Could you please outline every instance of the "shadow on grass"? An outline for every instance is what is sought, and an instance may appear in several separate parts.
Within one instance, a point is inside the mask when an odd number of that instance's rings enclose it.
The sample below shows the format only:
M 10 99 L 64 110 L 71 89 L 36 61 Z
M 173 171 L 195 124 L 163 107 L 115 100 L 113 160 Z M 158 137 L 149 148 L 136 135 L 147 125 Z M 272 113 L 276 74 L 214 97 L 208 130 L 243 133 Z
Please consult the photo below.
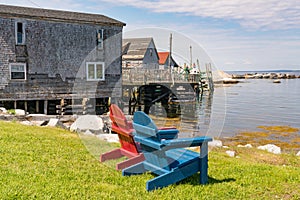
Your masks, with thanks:
M 217 184 L 227 182 L 233 182 L 237 180 L 233 178 L 227 178 L 219 180 L 211 177 L 208 177 L 208 184 Z
M 212 177 L 208 176 L 208 180 L 207 185 L 214 184 L 219 184 L 229 182 L 233 182 L 237 180 L 233 178 L 217 179 L 216 179 Z M 199 180 L 199 174 L 194 174 L 194 175 L 190 177 L 179 182 L 178 183 L 178 184 L 182 183 L 183 184 L 200 185 Z

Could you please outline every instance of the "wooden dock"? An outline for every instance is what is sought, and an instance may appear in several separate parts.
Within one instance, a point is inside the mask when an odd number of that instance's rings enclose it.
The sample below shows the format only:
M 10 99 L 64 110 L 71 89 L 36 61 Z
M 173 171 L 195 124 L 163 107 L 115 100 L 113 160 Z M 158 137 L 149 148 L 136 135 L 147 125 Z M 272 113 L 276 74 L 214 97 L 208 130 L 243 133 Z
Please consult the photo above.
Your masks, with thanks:
M 208 67 L 206 72 L 195 74 L 180 74 L 176 72 L 172 72 L 171 70 L 147 69 L 141 68 L 134 68 L 132 69 L 123 69 L 122 76 L 122 102 L 125 108 L 128 106 L 128 114 L 132 114 L 137 110 L 143 110 L 147 113 L 152 105 L 156 103 L 161 103 L 168 113 L 168 115 L 173 116 L 180 113 L 180 104 L 183 103 L 194 102 L 200 98 L 205 90 L 211 92 L 213 89 L 212 74 Z

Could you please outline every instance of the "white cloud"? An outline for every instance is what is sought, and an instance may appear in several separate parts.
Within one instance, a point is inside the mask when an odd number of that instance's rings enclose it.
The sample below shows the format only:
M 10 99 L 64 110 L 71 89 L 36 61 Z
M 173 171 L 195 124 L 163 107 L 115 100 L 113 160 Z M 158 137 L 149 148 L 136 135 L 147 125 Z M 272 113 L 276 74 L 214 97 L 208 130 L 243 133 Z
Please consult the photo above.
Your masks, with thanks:
M 298 1 L 292 0 L 284 0 L 286 1 L 278 0 L 246 0 L 242 1 L 238 0 L 213 0 L 215 1 L 207 0 L 175 0 L 171 1 L 167 0 L 159 0 L 155 1 L 145 0 L 115 0 L 114 3 L 118 5 L 127 5 L 150 10 L 154 12 L 167 13 L 178 13 L 188 15 L 203 17 L 208 17 L 229 20 L 235 20 L 243 26 L 248 28 L 261 29 L 281 29 L 300 28 L 300 5 Z M 103 0 L 108 2 L 112 2 L 109 0 Z
M 63 0 L 65 1 L 57 0 L 51 0 L 47 1 L 41 0 L 13 0 L 15 1 L 7 0 L 0 0 L 0 4 L 14 5 L 17 6 L 34 7 L 38 8 L 53 9 L 63 10 L 76 11 L 82 11 L 85 6 L 85 2 L 82 1 L 82 2 L 74 0 Z
M 247 0 L 213 0 L 215 1 L 207 0 L 175 0 L 171 1 L 167 0 L 113 0 L 88 0 L 84 1 L 76 0 L 67 0 L 63 1 L 57 0 L 46 1 L 42 0 L 17 0 L 13 1 L 9 0 L 0 0 L 0 3 L 11 4 L 16 5 L 37 7 L 63 9 L 80 11 L 81 10 L 91 10 L 91 5 L 101 8 L 99 5 L 103 6 L 104 2 L 106 2 L 106 6 L 109 4 L 113 4 L 117 6 L 129 6 L 146 9 L 152 12 L 165 13 L 177 13 L 185 15 L 204 17 L 227 20 L 233 20 L 237 22 L 242 26 L 251 29 L 263 29 L 267 30 L 280 29 L 300 28 L 300 3 L 296 0 Z

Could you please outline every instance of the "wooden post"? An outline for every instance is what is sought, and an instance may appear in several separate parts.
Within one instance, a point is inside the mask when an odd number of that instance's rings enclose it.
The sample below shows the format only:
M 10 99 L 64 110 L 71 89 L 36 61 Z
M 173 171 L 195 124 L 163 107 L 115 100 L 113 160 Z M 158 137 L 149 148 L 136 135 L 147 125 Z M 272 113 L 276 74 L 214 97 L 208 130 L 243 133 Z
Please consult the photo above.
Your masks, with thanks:
M 48 115 L 46 114 L 49 114 L 47 112 L 48 104 L 48 100 L 45 100 L 44 103 L 44 114 Z
M 82 101 L 82 105 L 83 111 L 82 109 L 82 114 L 86 114 L 87 110 L 87 106 L 88 98 L 83 98 Z
M 35 104 L 37 105 L 35 105 L 36 109 L 36 113 L 39 113 L 39 100 L 36 100 Z
M 64 104 L 65 102 L 63 98 L 62 98 L 60 102 L 60 107 L 61 115 L 64 115 L 64 109 L 65 111 L 64 107 Z
M 26 113 L 28 109 L 28 104 L 26 100 L 24 103 L 24 107 L 25 113 Z

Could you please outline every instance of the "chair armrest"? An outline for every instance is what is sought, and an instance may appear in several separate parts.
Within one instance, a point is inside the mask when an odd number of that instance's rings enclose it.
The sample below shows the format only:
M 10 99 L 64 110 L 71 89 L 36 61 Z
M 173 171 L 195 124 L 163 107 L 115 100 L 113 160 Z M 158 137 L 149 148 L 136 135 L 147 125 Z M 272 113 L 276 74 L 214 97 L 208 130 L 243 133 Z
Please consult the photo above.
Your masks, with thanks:
M 151 138 L 147 138 L 138 136 L 134 136 L 135 143 L 136 142 L 140 143 L 140 145 L 143 145 L 151 147 L 155 149 L 163 149 L 161 148 L 165 145 L 159 142 L 157 142 Z
M 213 140 L 212 139 L 211 137 L 196 137 L 194 138 L 184 138 L 169 140 L 163 140 L 161 143 L 167 148 L 177 148 L 188 147 L 199 146 L 203 143 L 205 143 Z

